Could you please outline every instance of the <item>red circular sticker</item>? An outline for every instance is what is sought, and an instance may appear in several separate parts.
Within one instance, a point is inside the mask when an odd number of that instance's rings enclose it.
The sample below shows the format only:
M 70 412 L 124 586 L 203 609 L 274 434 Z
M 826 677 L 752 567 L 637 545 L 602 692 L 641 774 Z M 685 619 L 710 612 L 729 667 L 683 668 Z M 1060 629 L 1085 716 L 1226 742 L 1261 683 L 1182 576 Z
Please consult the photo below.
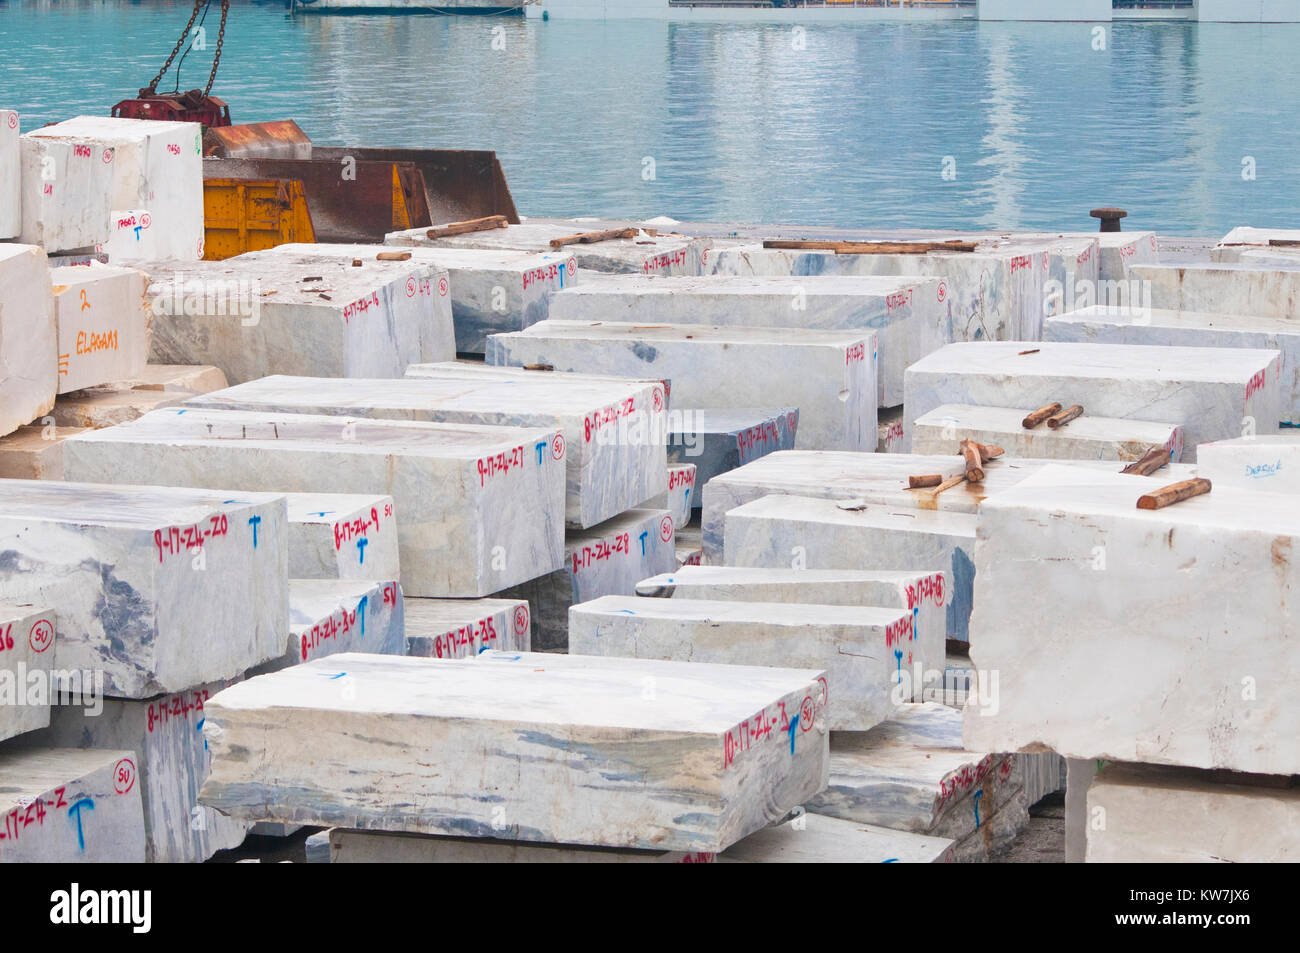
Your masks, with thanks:
M 415 278 L 412 276 L 406 280 L 406 292 L 408 297 L 414 297 L 417 291 L 418 286 Z
M 565 452 L 565 439 L 562 433 L 557 433 L 553 439 L 551 444 L 551 448 L 553 457 L 557 461 L 563 459 Z
M 136 778 L 136 766 L 130 758 L 123 758 L 116 763 L 114 770 L 114 782 L 115 790 L 120 794 L 126 794 L 133 788 Z
M 53 625 L 47 620 L 42 619 L 37 621 L 30 630 L 29 637 L 29 643 L 34 652 L 41 653 L 47 650 L 53 642 L 54 634 Z
M 445 296 L 448 294 L 449 288 L 447 277 L 441 277 L 438 284 L 439 296 Z
M 799 717 L 801 730 L 806 732 L 812 728 L 815 718 L 815 707 L 811 696 L 806 696 L 801 704 Z
M 141 213 L 140 222 L 142 228 L 147 229 L 151 226 L 152 222 L 151 216 L 148 212 Z
M 521 635 L 529 628 L 529 609 L 525 606 L 521 605 L 516 607 L 514 611 L 514 630 L 516 634 Z
M 14 112 L 9 115 L 8 122 L 9 128 L 14 129 L 18 128 L 19 121 L 18 114 Z
M 568 269 L 571 277 L 576 272 L 577 268 L 576 262 L 576 258 L 572 257 L 568 261 Z
M 664 406 L 664 396 L 663 392 L 659 387 L 655 387 L 652 392 L 652 401 L 655 412 L 662 411 Z
M 944 281 L 940 281 L 938 288 L 938 301 L 942 303 L 946 300 L 947 292 L 946 284 Z
M 672 539 L 674 530 L 674 524 L 671 516 L 666 516 L 661 519 L 660 535 L 662 540 L 666 542 Z
M 114 157 L 114 150 L 111 148 L 105 148 L 102 154 L 102 162 L 106 164 L 111 163 Z

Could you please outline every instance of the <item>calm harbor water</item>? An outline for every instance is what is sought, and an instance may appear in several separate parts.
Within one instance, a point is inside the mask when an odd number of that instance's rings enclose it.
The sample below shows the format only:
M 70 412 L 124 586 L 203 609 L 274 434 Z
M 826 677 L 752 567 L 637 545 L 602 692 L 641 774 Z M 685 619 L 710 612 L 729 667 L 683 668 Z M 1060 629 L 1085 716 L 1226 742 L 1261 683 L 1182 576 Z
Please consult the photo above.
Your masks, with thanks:
M 1126 227 L 1189 235 L 1217 235 L 1238 224 L 1296 226 L 1300 221 L 1300 25 L 1115 24 L 1106 31 L 1106 50 L 1095 50 L 1094 26 L 1083 24 L 809 24 L 799 44 L 789 26 L 558 21 L 432 16 L 288 16 L 283 5 L 234 1 L 215 93 L 228 101 L 236 123 L 294 117 L 316 143 L 338 145 L 486 148 L 499 152 L 519 209 L 525 215 L 653 216 L 701 221 L 786 222 L 848 227 L 1095 228 L 1087 209 L 1116 203 L 1131 210 Z M 21 110 L 24 129 L 82 113 L 102 114 L 152 79 L 189 15 L 189 2 L 85 0 L 0 2 L 0 105 Z M 184 64 L 181 89 L 203 84 L 209 62 L 196 50 Z M 216 11 L 208 22 L 208 59 L 216 36 Z

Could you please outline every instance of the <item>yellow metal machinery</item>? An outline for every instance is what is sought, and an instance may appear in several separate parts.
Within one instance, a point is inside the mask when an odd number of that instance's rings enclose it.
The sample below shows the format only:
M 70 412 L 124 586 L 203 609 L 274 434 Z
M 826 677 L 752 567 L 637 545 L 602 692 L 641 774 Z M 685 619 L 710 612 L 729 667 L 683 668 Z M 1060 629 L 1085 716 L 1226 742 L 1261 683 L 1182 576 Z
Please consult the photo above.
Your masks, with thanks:
M 316 241 L 315 234 L 304 188 L 300 181 L 281 179 L 208 178 L 204 180 L 205 260 L 222 260 L 245 252 L 267 249 L 286 243 Z

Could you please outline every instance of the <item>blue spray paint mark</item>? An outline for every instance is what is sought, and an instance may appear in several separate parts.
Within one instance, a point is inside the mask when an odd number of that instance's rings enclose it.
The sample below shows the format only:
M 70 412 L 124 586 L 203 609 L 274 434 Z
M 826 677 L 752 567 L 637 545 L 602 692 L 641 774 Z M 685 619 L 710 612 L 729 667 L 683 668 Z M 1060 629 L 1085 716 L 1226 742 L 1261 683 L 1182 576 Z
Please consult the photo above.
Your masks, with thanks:
M 901 649 L 895 649 L 894 653 L 896 660 L 896 669 L 901 681 L 901 662 L 903 655 Z
M 790 743 L 790 752 L 793 757 L 795 751 L 795 737 L 796 729 L 799 723 L 799 715 L 797 714 L 790 722 L 788 730 Z
M 81 814 L 82 809 L 87 807 L 92 811 L 95 807 L 94 800 L 88 797 L 84 797 L 71 805 L 68 810 L 68 816 L 76 817 L 79 849 L 84 851 L 85 845 Z
M 536 443 L 535 447 L 537 454 L 537 462 L 540 467 L 543 462 L 543 454 L 544 450 L 547 445 L 547 441 L 543 441 Z
M 564 282 L 566 266 L 566 262 L 562 262 L 559 265 L 559 269 L 560 289 L 564 289 Z
M 323 517 L 327 515 L 331 514 L 335 511 L 319 511 L 308 515 L 314 515 L 319 517 Z
M 973 797 L 975 824 L 976 829 L 978 830 L 981 824 L 979 812 L 979 801 L 984 792 L 982 790 L 978 790 L 974 793 Z
M 357 541 L 357 545 L 359 556 L 359 564 L 364 564 L 364 549 L 368 542 L 367 538 L 362 538 Z
M 248 524 L 252 527 L 253 533 L 253 546 L 255 550 L 258 545 L 258 535 L 257 530 L 262 518 L 259 516 L 253 516 L 248 519 Z
M 195 729 L 201 733 L 206 719 L 202 717 L 198 722 Z M 204 746 L 204 750 L 207 751 L 208 747 L 206 737 L 204 737 L 203 742 Z
M 364 638 L 365 634 L 365 613 L 368 603 L 368 596 L 363 596 L 358 604 L 357 610 L 357 614 L 360 620 L 361 630 L 361 637 Z
M 622 610 L 616 610 L 615 614 L 619 614 L 636 615 L 635 611 L 628 609 Z
M 685 490 L 685 499 L 686 507 L 689 511 L 690 505 L 690 501 L 689 501 L 691 490 L 688 486 Z
M 882 861 L 882 863 L 894 863 L 898 862 L 898 858 L 892 858 Z
M 648 531 L 644 531 L 640 534 L 639 538 L 641 545 L 641 555 L 646 556 L 646 540 L 648 536 Z
M 333 675 L 323 675 L 323 677 L 326 677 L 331 680 L 336 680 L 346 676 L 347 672 L 340 672 Z

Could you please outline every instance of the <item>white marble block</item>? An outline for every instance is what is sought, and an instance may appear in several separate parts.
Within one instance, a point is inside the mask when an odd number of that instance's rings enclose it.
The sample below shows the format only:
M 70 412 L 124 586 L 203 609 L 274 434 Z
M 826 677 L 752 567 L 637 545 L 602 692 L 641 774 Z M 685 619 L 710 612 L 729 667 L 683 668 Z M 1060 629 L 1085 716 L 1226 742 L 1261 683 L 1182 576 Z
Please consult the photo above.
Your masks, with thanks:
M 140 789 L 136 776 L 135 753 L 129 750 L 91 751 L 63 748 L 31 748 L 0 751 L 0 848 L 0 863 L 142 863 L 145 859 L 145 831 Z
M 48 413 L 53 406 L 58 384 L 57 336 L 52 293 L 45 252 L 29 245 L 0 244 L 0 437 Z
M 952 341 L 1036 339 L 1045 312 L 1046 286 L 1052 256 L 1043 242 L 1013 243 L 983 242 L 973 253 L 933 252 L 926 254 L 837 254 L 833 251 L 764 249 L 758 244 L 717 249 L 712 274 L 765 276 L 897 276 L 939 278 L 935 296 L 942 309 L 939 333 L 927 350 Z
M 140 791 L 144 810 L 145 859 L 157 863 L 192 863 L 204 861 L 218 851 L 238 846 L 246 837 L 250 825 L 198 804 L 198 791 L 209 770 L 210 754 L 203 731 L 207 702 L 230 682 L 225 681 L 197 685 L 182 692 L 137 700 L 106 698 L 94 693 L 52 708 L 50 728 L 22 736 L 18 743 L 27 746 L 128 750 L 134 769 L 123 782 L 132 781 Z
M 149 349 L 150 312 L 145 297 L 146 275 L 138 270 L 108 266 L 90 267 L 60 267 L 51 269 L 58 340 L 59 393 L 63 394 L 93 386 L 135 377 L 145 370 Z
M 59 621 L 54 663 L 61 685 L 84 672 L 102 673 L 107 694 L 139 699 L 234 675 L 282 653 L 287 635 L 287 531 L 284 499 L 261 493 L 28 481 L 1 481 L 0 486 L 0 589 L 8 598 L 52 607 Z
M 675 529 L 679 529 L 689 523 L 698 498 L 696 493 L 697 483 L 696 479 L 697 467 L 693 464 L 668 464 L 668 490 L 648 503 L 647 508 L 667 509 L 672 516 Z
M 76 393 L 59 396 L 50 415 L 58 427 L 97 429 L 133 420 L 152 410 L 178 405 L 189 397 L 228 386 L 225 376 L 220 370 L 209 365 L 180 365 L 146 364 L 143 371 L 132 378 L 90 387 Z
M 780 329 L 658 325 L 650 328 L 624 324 L 588 324 L 547 320 L 521 332 L 490 336 L 486 361 L 495 365 L 549 364 L 558 370 L 671 380 L 674 407 L 750 408 L 775 405 L 797 407 L 800 414 L 797 445 L 807 449 L 874 449 L 876 442 L 876 341 L 874 332 L 838 331 L 802 331 L 795 337 Z
M 406 647 L 403 598 L 400 585 L 394 580 L 291 579 L 289 585 L 290 630 L 287 647 L 278 658 L 249 670 L 250 677 L 335 654 L 353 652 L 381 655 L 406 655 Z
M 553 451 L 558 431 L 548 430 L 180 408 L 156 411 L 129 424 L 85 433 L 65 442 L 65 472 L 72 480 L 91 473 L 126 482 L 150 481 L 166 485 L 240 486 L 287 492 L 365 493 L 390 495 L 400 516 L 398 527 L 402 586 L 411 595 L 478 597 L 560 568 L 563 549 L 564 459 Z
M 0 741 L 48 726 L 53 685 L 51 675 L 55 653 L 56 617 L 52 610 L 31 605 L 0 603 Z
M 1256 250 L 1267 251 L 1279 254 L 1290 254 L 1300 243 L 1300 230 L 1291 229 L 1243 227 L 1233 228 L 1211 251 L 1211 260 L 1217 263 L 1233 263 L 1241 261 L 1244 254 Z
M 1043 425 L 1032 430 L 1024 429 L 1022 422 L 1028 411 L 1024 408 L 945 404 L 926 413 L 913 422 L 912 452 L 918 454 L 959 455 L 961 442 L 966 439 L 1002 447 L 1008 456 L 1044 459 L 1070 459 L 1136 461 L 1153 447 L 1164 447 L 1172 462 L 1179 462 L 1184 448 L 1183 428 L 1177 424 L 1094 416 L 1087 413 L 1056 429 Z
M 607 226 L 548 222 L 525 222 L 497 228 L 429 240 L 426 227 L 391 233 L 385 236 L 385 244 L 403 246 L 427 246 L 437 248 L 509 250 L 547 254 L 562 253 L 567 257 L 569 274 L 579 270 L 595 273 L 682 276 L 703 274 L 709 243 L 705 240 L 666 232 L 655 236 L 643 233 L 632 239 L 613 239 L 594 243 L 565 245 L 560 249 L 552 249 L 549 241 L 595 230 L 602 230 Z
M 637 324 L 667 324 L 876 331 L 879 353 L 878 400 L 881 407 L 902 404 L 903 372 L 907 365 L 948 342 L 942 335 L 948 310 L 938 297 L 939 280 L 880 276 L 823 276 L 808 278 L 772 276 L 650 277 L 628 276 L 608 278 L 574 287 L 552 300 L 549 315 L 552 319 L 579 322 L 621 322 Z
M 691 852 L 532 843 L 487 837 L 468 837 L 353 830 L 334 828 L 329 831 L 330 863 L 456 863 L 714 863 L 717 855 L 707 852 Z M 750 837 L 761 836 L 760 831 Z
M 911 666 L 906 677 L 911 680 L 916 666 L 936 668 L 943 664 L 947 629 L 945 604 L 951 593 L 951 578 L 948 572 L 928 573 L 900 571 L 821 570 L 694 565 L 679 567 L 675 572 L 647 578 L 636 585 L 637 596 L 724 601 L 903 608 L 912 614 Z M 921 682 L 913 682 L 914 694 L 920 694 Z
M 910 447 L 911 421 L 945 404 L 1024 408 L 1026 413 L 1050 403 L 1081 404 L 1088 415 L 1181 424 L 1187 445 L 1239 435 L 1252 423 L 1257 433 L 1276 432 L 1281 415 L 1282 391 L 1278 369 L 1279 351 L 1236 348 L 1169 347 L 1047 342 L 1034 345 L 1015 341 L 949 345 L 907 369 L 905 430 Z M 1019 353 L 1032 347 L 1036 353 Z
M 267 413 L 320 414 L 486 426 L 558 429 L 563 437 L 545 453 L 566 462 L 566 521 L 572 526 L 588 528 L 644 502 L 665 489 L 668 416 L 664 385 L 657 382 L 597 380 L 578 375 L 536 373 L 513 379 L 499 379 L 489 372 L 477 378 L 455 369 L 440 377 L 426 376 L 389 380 L 343 380 L 323 378 L 270 377 L 194 398 L 188 406 Z M 434 375 L 438 365 L 424 365 L 424 374 Z
M 429 263 L 364 260 L 361 267 L 353 267 L 349 260 L 286 255 L 268 256 L 255 255 L 201 262 L 147 261 L 139 265 L 151 278 L 148 293 L 153 316 L 151 361 L 166 363 L 208 363 L 220 368 L 232 384 L 276 374 L 334 377 L 401 378 L 410 363 L 453 359 L 455 350 L 450 303 L 439 291 L 447 272 Z
M 1090 863 L 1293 863 L 1300 860 L 1300 791 L 1293 787 L 1268 787 L 1218 780 L 1205 771 L 1143 764 L 1108 764 L 1098 773 L 1087 792 L 1088 817 L 1095 820 L 1087 825 L 1086 861 Z
M 910 570 L 933 574 L 947 572 L 952 583 L 947 595 L 946 616 L 947 637 L 968 642 L 974 564 L 972 560 L 977 520 L 973 514 L 936 510 L 907 509 L 868 503 L 776 495 L 754 500 L 726 513 L 724 563 L 729 566 L 772 568 Z
M 525 841 L 717 852 L 781 817 L 826 784 L 827 742 L 820 671 L 489 651 L 463 661 L 342 654 L 241 683 L 208 702 L 205 730 L 213 753 L 213 770 L 202 792 L 202 801 L 236 818 L 402 832 L 488 836 Z
M 397 516 L 391 495 L 378 494 L 286 493 L 289 528 L 289 578 L 294 579 L 351 579 L 355 580 L 398 579 L 400 575 Z
M 1136 267 L 1159 263 L 1159 250 L 1157 237 L 1154 232 L 1121 232 L 1117 233 L 1100 233 L 1096 235 L 1100 245 L 1100 258 L 1099 278 L 1104 281 L 1128 281 L 1135 277 L 1131 270 Z
M 555 293 L 576 283 L 578 267 L 567 249 L 546 253 L 460 248 L 406 246 L 398 251 L 409 252 L 415 261 L 427 262 L 448 272 L 447 290 L 439 283 L 439 294 L 450 293 L 457 353 L 483 354 L 488 334 L 522 329 L 547 318 L 550 302 Z M 378 253 L 393 253 L 393 247 L 372 245 L 286 244 L 259 254 L 293 254 L 352 259 L 374 258 Z
M 16 111 L 0 108 L 0 240 L 16 238 L 20 234 L 22 222 L 21 209 L 20 134 L 19 127 L 19 115 Z
M 1221 348 L 1250 348 L 1279 351 L 1278 369 L 1281 379 L 1281 421 L 1300 425 L 1300 327 L 1292 318 L 1152 309 L 1135 309 L 1120 307 L 1093 307 L 1048 319 L 1044 328 L 1044 341 L 1139 345 L 1193 346 Z
M 774 409 L 675 409 L 671 413 L 679 421 L 669 439 L 668 458 L 670 462 L 693 462 L 697 469 L 697 481 L 700 488 L 716 476 L 735 469 L 770 453 L 795 449 L 800 411 L 793 407 Z M 692 503 L 692 508 L 700 508 L 698 492 Z
M 45 245 L 50 251 L 77 249 L 103 243 L 112 263 L 162 259 L 191 260 L 203 257 L 204 207 L 200 124 L 194 123 L 82 116 L 27 132 L 22 136 L 24 168 L 24 236 L 42 234 L 52 224 L 55 228 Z M 59 227 L 63 216 L 84 216 L 83 225 L 96 226 L 63 238 Z M 54 159 L 54 179 L 43 175 L 47 158 Z M 117 229 L 116 220 L 132 217 L 136 225 Z
M 1244 262 L 1240 264 L 1218 264 L 1198 266 L 1172 265 L 1144 265 L 1131 268 L 1130 277 L 1143 283 L 1150 296 L 1150 307 L 1158 309 L 1208 313 L 1226 313 L 1294 320 L 1296 312 L 1294 301 L 1300 300 L 1300 264 L 1273 265 Z
M 483 599 L 471 600 L 408 598 L 404 604 L 406 655 L 427 658 L 458 658 L 471 657 L 484 650 L 530 651 L 530 611 L 527 601 L 511 599 Z
M 888 721 L 867 732 L 838 732 L 832 736 L 830 781 L 828 787 L 803 805 L 809 812 L 955 841 L 953 859 L 960 862 L 985 861 L 993 854 L 1009 846 L 1028 823 L 1021 756 L 962 748 L 962 714 L 939 704 L 907 705 Z
M 717 863 L 811 863 L 815 864 L 874 863 L 949 863 L 956 859 L 955 842 L 946 838 L 925 836 L 812 813 L 802 813 L 788 821 L 756 832 L 717 856 Z
M 910 611 L 903 608 L 721 601 L 697 599 L 649 599 L 632 596 L 608 596 L 574 606 L 569 613 L 569 651 L 573 654 L 713 663 L 826 669 L 828 684 L 827 725 L 833 730 L 865 730 L 888 718 L 904 699 L 896 689 L 899 673 L 914 660 L 923 665 Z
M 1202 444 L 1197 447 L 1197 472 L 1217 486 L 1285 493 L 1300 493 L 1300 434 L 1285 432 L 1279 434 L 1263 435 Z
M 1009 751 L 1050 749 L 1073 759 L 1098 758 L 1266 773 L 1296 773 L 1300 768 L 1300 741 L 1286 727 L 1294 716 L 1292 686 L 1299 666 L 1287 638 L 1292 625 L 1288 593 L 1300 580 L 1292 550 L 1300 529 L 1300 514 L 1278 493 L 1261 506 L 1262 495 L 1226 486 L 1156 511 L 1137 509 L 1137 499 L 1171 480 L 1049 467 L 1014 487 L 991 496 L 981 505 L 971 659 L 979 675 L 979 705 L 966 706 L 965 741 L 969 747 Z
M 38 479 L 63 480 L 63 440 L 82 432 L 82 428 L 30 425 L 19 428 L 10 434 L 0 437 L 0 478 L 11 479 Z
M 527 601 L 531 609 L 531 645 L 535 651 L 564 650 L 569 644 L 570 611 L 572 606 L 605 596 L 632 595 L 639 580 L 675 569 L 675 523 L 667 509 L 631 509 L 589 530 L 570 531 L 566 535 L 563 567 L 557 571 L 502 592 L 501 596 Z
M 880 453 L 903 452 L 903 426 L 902 419 L 905 408 L 901 407 L 891 408 L 886 411 L 878 412 L 878 440 L 876 451 Z

